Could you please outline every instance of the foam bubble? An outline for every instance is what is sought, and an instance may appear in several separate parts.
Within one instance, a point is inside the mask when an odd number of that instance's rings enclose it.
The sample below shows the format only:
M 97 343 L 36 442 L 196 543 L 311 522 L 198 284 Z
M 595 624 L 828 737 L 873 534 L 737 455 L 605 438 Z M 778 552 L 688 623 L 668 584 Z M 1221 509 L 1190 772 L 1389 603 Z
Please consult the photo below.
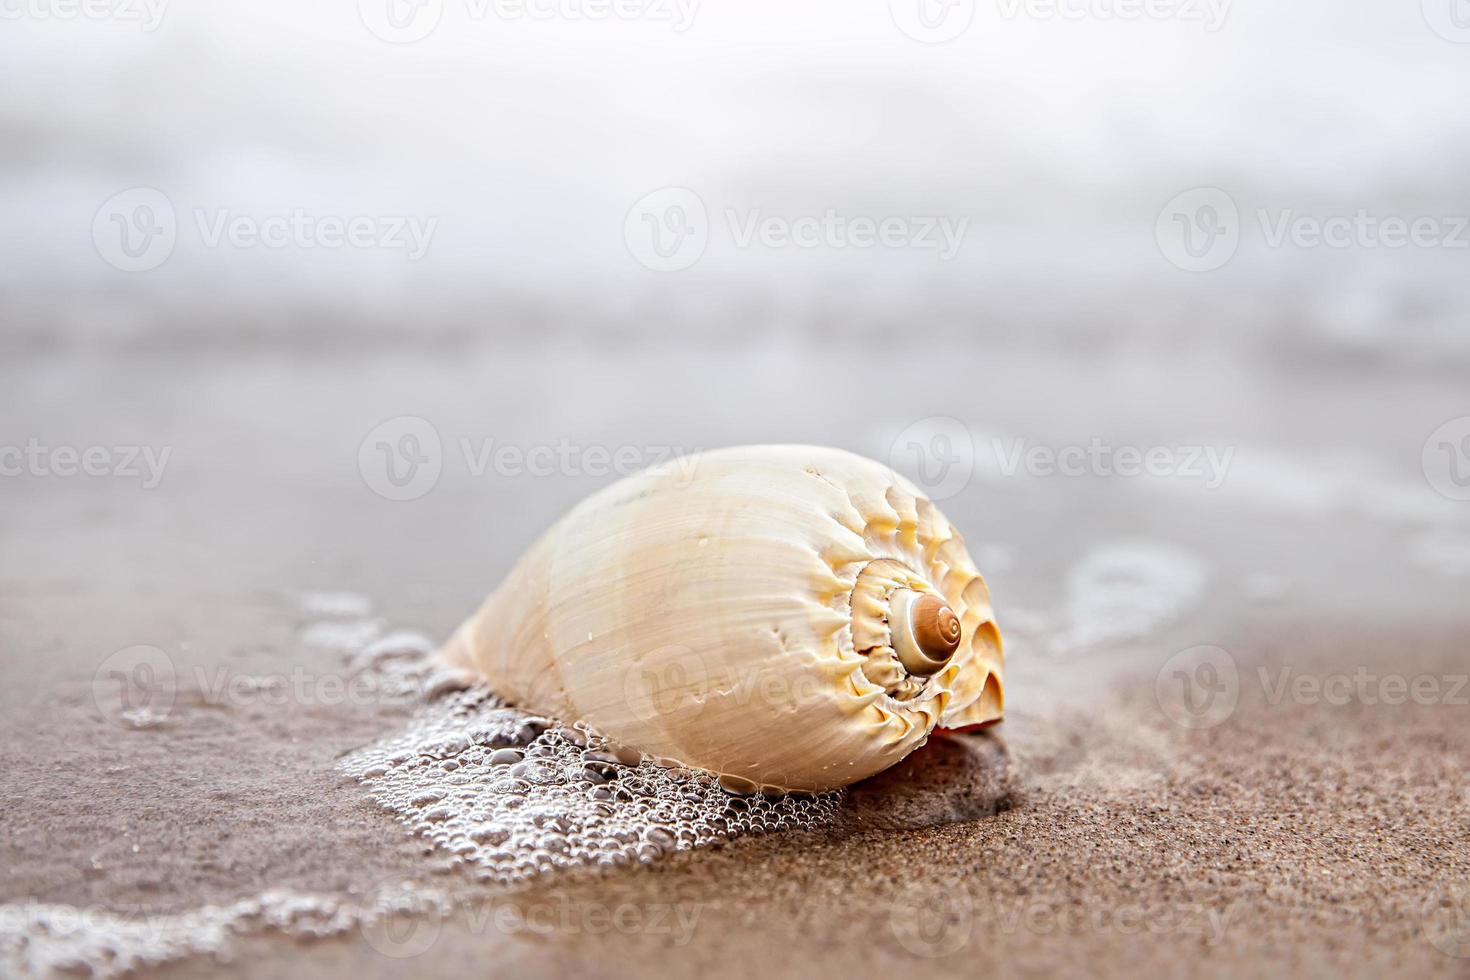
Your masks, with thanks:
M 1068 575 L 1068 630 L 1055 642 L 1058 650 L 1069 651 L 1142 639 L 1186 613 L 1197 603 L 1208 578 L 1206 565 L 1194 555 L 1176 546 L 1150 542 L 1126 542 L 1110 544 L 1091 552 L 1072 568 Z
M 372 600 L 366 596 L 344 591 L 304 592 L 299 601 L 302 612 L 311 618 L 366 619 L 372 612 Z
M 1470 534 L 1442 530 L 1423 533 L 1415 537 L 1409 544 L 1409 559 L 1419 567 L 1445 577 L 1461 577 L 1470 576 Z
M 738 797 L 723 790 L 714 775 L 696 770 L 664 767 L 581 726 L 567 726 L 508 707 L 483 687 L 471 687 L 428 704 L 404 732 L 354 754 L 342 762 L 343 770 L 367 786 L 376 802 L 485 881 L 507 883 L 525 880 L 548 871 L 617 866 L 653 861 L 670 852 L 708 845 L 740 835 L 831 826 L 839 820 L 841 793 Z
M 301 631 L 301 642 L 306 646 L 319 649 L 351 654 L 362 650 L 381 636 L 384 625 L 380 619 L 336 621 L 327 620 L 309 624 Z
M 227 956 L 236 937 L 271 930 L 304 939 L 340 934 L 360 924 L 363 909 L 333 897 L 275 889 L 222 906 L 212 905 L 173 914 L 27 902 L 0 905 L 0 975 L 13 976 L 89 975 L 102 980 L 195 955 Z
M 1242 584 L 1243 595 L 1252 600 L 1262 602 L 1273 602 L 1282 599 L 1290 590 L 1290 582 L 1285 576 L 1269 571 L 1255 571 L 1245 575 Z

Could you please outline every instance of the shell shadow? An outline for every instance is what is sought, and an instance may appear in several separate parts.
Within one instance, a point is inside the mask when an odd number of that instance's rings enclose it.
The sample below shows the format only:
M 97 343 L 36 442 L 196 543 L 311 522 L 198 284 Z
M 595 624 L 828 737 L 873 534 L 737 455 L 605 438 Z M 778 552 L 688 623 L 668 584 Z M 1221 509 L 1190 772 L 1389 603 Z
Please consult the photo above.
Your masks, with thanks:
M 988 818 L 1011 808 L 1011 757 L 1003 736 L 997 726 L 977 732 L 933 735 L 925 745 L 892 768 L 849 788 L 844 805 L 844 823 L 852 829 L 898 830 Z

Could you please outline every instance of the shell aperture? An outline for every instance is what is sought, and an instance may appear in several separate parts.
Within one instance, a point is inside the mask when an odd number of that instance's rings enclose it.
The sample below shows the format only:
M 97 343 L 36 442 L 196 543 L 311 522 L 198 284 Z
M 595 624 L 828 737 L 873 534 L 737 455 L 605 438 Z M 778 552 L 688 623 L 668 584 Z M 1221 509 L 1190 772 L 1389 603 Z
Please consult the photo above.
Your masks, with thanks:
M 755 446 L 713 451 L 624 478 L 579 503 L 539 539 L 440 653 L 449 662 L 475 670 L 496 693 L 525 709 L 580 723 L 654 758 L 718 773 L 731 788 L 822 791 L 851 783 L 891 766 L 919 746 L 936 727 L 958 728 L 998 721 L 1003 713 L 1002 648 L 986 586 L 955 529 L 916 488 L 885 466 L 841 450 L 801 446 Z

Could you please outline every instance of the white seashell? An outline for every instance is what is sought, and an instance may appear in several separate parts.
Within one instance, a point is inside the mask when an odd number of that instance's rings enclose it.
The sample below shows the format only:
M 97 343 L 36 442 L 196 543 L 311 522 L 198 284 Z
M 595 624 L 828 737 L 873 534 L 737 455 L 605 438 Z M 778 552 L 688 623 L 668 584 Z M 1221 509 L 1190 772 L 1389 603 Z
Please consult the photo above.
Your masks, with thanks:
M 631 476 L 587 498 L 545 533 L 441 652 L 452 664 L 474 668 L 498 694 L 523 708 L 586 726 L 653 757 L 718 773 L 730 788 L 820 791 L 854 782 L 893 765 L 924 742 L 931 730 L 991 723 L 1003 715 L 1002 648 L 986 586 L 958 534 L 933 504 L 889 468 L 841 450 L 800 446 L 756 446 L 707 452 Z

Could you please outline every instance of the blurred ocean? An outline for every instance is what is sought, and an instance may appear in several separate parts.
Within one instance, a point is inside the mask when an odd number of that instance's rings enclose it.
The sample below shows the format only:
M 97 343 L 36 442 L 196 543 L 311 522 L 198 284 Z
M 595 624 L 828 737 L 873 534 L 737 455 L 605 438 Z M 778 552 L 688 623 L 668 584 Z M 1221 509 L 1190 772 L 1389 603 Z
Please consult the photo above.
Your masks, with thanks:
M 1462 371 L 1470 356 L 1466 310 L 1470 231 L 1451 244 L 1453 218 L 1470 212 L 1470 117 L 1463 110 L 1470 60 L 1430 8 L 1411 3 L 1161 0 L 1160 15 L 1123 20 L 1105 0 L 995 0 L 916 8 L 928 17 L 961 16 L 962 33 L 943 44 L 916 40 L 904 1 L 630 3 L 639 17 L 594 19 L 581 4 L 465 0 L 136 4 L 115 0 L 109 18 L 62 17 L 54 0 L 13 6 L 0 40 L 0 276 L 0 349 L 338 349 L 584 342 L 607 348 L 764 346 L 796 340 L 904 349 L 915 343 L 1097 355 L 1228 358 L 1308 370 L 1393 366 L 1417 372 Z M 956 254 L 912 247 L 773 246 L 741 238 L 753 222 L 829 215 L 965 223 Z M 433 223 L 421 257 L 405 248 L 237 245 L 210 237 L 238 217 L 255 224 L 292 215 Z M 1238 210 L 1238 247 L 1222 268 L 1192 273 L 1171 260 L 1166 205 L 1195 188 L 1220 188 Z M 687 268 L 657 272 L 638 260 L 635 205 L 662 187 L 691 190 L 708 215 L 703 252 Z M 1424 247 L 1271 244 L 1278 221 L 1356 216 L 1438 220 L 1438 242 Z M 141 187 L 164 195 L 176 240 L 165 261 L 143 272 L 118 269 L 95 240 L 140 217 L 127 194 Z M 391 25 L 420 23 L 433 29 L 410 44 Z M 1186 216 L 1206 234 L 1214 213 Z

